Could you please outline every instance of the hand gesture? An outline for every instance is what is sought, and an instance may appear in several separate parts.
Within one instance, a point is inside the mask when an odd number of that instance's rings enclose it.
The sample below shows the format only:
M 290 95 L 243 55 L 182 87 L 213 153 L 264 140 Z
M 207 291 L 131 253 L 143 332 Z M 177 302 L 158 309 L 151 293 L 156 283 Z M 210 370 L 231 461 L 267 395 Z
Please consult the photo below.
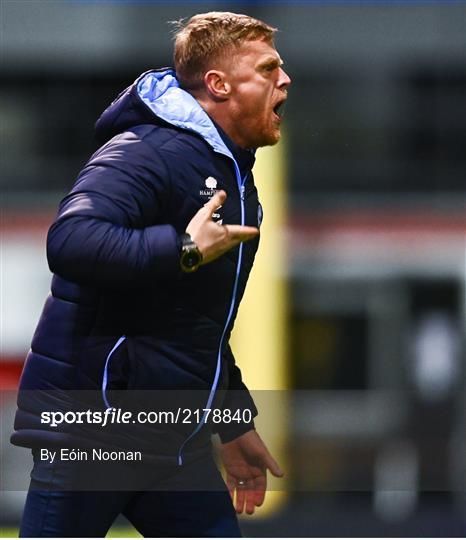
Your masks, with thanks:
M 259 234 L 259 230 L 254 227 L 235 225 L 222 225 L 213 221 L 212 214 L 225 202 L 227 195 L 225 191 L 221 190 L 216 192 L 212 198 L 196 213 L 188 225 L 186 231 L 195 243 L 202 254 L 202 265 L 210 262 L 216 259 L 240 243 L 246 241 L 250 240 Z

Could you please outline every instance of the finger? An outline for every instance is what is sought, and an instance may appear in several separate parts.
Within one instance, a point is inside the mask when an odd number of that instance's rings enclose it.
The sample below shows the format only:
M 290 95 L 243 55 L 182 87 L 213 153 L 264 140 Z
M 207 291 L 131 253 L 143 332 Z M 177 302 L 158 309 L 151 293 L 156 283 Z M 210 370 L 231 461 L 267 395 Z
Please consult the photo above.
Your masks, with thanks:
M 254 502 L 256 506 L 261 506 L 263 503 L 265 498 L 267 482 L 266 475 L 258 477 L 255 480 Z
M 268 451 L 263 460 L 265 465 L 275 477 L 282 477 L 284 474 L 278 464 Z
M 237 485 L 236 490 L 236 505 L 235 503 L 236 512 L 240 514 L 243 512 L 246 495 L 246 492 L 244 487 L 238 487 Z
M 255 485 L 254 481 L 248 481 L 246 490 L 245 495 L 245 509 L 247 514 L 253 514 L 255 509 Z
M 249 240 L 255 237 L 259 234 L 259 229 L 253 227 L 237 225 L 224 225 L 228 232 L 230 239 L 240 242 Z
M 210 213 L 214 212 L 219 206 L 223 205 L 227 197 L 227 195 L 225 191 L 224 190 L 220 190 L 215 192 L 215 193 L 211 198 L 204 206 Z

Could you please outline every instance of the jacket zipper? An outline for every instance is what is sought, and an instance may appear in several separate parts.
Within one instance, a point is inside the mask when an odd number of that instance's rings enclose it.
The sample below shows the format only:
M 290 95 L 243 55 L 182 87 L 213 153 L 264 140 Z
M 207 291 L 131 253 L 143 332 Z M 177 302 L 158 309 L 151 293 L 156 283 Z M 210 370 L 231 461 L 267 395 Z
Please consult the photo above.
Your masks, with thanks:
M 122 335 L 117 341 L 107 356 L 104 368 L 104 373 L 103 373 L 101 389 L 102 389 L 102 397 L 107 409 L 112 407 L 109 402 L 107 398 L 106 392 L 108 383 L 108 372 L 112 355 L 126 339 L 126 335 Z
M 240 243 L 235 279 L 232 296 L 229 309 L 220 340 L 217 355 L 217 364 L 214 378 L 201 420 L 194 430 L 184 441 L 181 445 L 178 452 L 178 465 L 183 466 L 183 452 L 185 447 L 192 438 L 198 433 L 205 423 L 208 412 L 213 402 L 221 372 L 222 356 L 223 344 L 226 332 L 229 326 L 235 305 L 238 285 L 242 262 L 243 243 Z M 235 160 L 232 157 L 234 165 L 240 197 L 241 219 L 241 225 L 245 225 L 244 193 L 245 189 L 244 185 L 249 173 L 249 171 L 242 179 L 239 168 Z
M 179 466 L 183 466 L 183 452 L 185 447 L 192 438 L 198 433 L 205 423 L 208 412 L 213 402 L 221 372 L 223 342 L 230 323 L 236 302 L 237 291 L 242 262 L 243 243 L 240 243 L 234 286 L 229 309 L 220 340 L 217 355 L 217 361 L 215 374 L 206 405 L 201 420 L 194 430 L 183 442 L 179 448 L 177 460 Z M 126 339 L 126 335 L 122 335 L 117 341 L 109 353 L 106 359 L 102 381 L 102 394 L 103 400 L 107 408 L 111 408 L 106 392 L 108 383 L 108 372 L 112 355 Z M 249 174 L 249 171 L 242 179 L 239 168 L 235 160 L 232 158 L 234 164 L 236 177 L 240 196 L 241 221 L 241 225 L 245 225 L 245 210 L 244 206 L 245 186 L 245 182 Z

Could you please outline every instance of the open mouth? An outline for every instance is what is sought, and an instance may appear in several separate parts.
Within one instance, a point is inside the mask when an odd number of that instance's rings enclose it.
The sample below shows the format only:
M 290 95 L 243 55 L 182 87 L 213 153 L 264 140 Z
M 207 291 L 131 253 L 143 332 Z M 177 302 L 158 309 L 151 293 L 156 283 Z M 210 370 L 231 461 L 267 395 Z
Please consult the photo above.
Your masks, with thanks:
M 281 119 L 283 117 L 285 108 L 286 99 L 283 99 L 277 103 L 273 109 L 274 114 L 279 118 Z

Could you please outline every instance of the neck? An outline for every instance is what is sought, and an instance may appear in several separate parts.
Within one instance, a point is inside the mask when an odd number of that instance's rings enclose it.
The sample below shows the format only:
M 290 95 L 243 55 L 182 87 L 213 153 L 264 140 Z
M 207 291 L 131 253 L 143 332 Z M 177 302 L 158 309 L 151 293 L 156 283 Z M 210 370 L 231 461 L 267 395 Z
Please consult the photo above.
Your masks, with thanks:
M 246 149 L 247 145 L 235 128 L 236 122 L 232 119 L 228 101 L 217 102 L 207 99 L 203 96 L 198 96 L 194 95 L 194 96 L 204 110 L 222 129 L 226 134 L 235 144 L 244 149 Z

